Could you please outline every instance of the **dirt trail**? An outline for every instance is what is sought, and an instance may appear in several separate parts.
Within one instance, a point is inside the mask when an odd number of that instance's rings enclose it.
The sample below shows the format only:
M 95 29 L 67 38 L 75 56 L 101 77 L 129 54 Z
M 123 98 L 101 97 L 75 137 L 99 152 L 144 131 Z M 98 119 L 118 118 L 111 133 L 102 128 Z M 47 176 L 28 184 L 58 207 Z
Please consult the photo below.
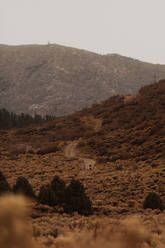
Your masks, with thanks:
M 87 127 L 92 128 L 93 128 L 95 132 L 97 132 L 101 129 L 102 125 L 102 119 L 96 118 L 95 117 L 91 115 L 92 116 L 85 116 L 85 117 L 81 119 Z
M 86 158 L 80 155 L 78 150 L 77 147 L 77 146 L 79 142 L 77 139 L 76 141 L 72 141 L 68 142 L 68 143 L 64 148 L 64 156 L 68 158 L 76 158 L 79 162 L 80 169 L 85 170 L 92 170 L 94 167 L 96 163 L 97 162 L 93 159 Z M 87 116 L 81 119 L 86 126 L 93 129 L 96 133 L 97 132 L 101 129 L 102 125 L 102 119 L 96 118 L 92 116 Z
M 64 153 L 65 157 L 70 158 L 75 158 L 77 160 L 76 165 L 77 167 L 78 165 L 81 175 L 83 172 L 86 173 L 92 171 L 94 168 L 96 163 L 97 162 L 93 159 L 86 158 L 78 154 L 80 152 L 77 149 L 78 141 L 69 141 L 71 142 L 67 145 L 66 145 L 64 149 Z
M 102 125 L 102 120 L 100 119 L 94 119 L 95 123 L 94 129 L 96 133 L 97 132 L 101 129 Z
M 78 141 L 71 141 L 64 149 L 64 155 L 69 158 L 76 157 L 77 153 L 76 146 L 77 148 Z

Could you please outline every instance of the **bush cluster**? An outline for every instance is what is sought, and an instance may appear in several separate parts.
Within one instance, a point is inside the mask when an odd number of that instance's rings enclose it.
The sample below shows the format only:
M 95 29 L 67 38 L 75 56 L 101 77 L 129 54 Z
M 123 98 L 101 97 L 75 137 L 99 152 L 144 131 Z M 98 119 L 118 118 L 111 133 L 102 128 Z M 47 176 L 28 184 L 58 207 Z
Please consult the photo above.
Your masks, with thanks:
M 74 178 L 66 189 L 66 198 L 64 208 L 65 212 L 70 213 L 76 211 L 80 214 L 87 215 L 92 214 L 92 206 L 91 202 L 89 198 L 85 193 L 85 191 L 84 187 L 79 180 L 74 180 Z
M 15 194 L 21 194 L 25 195 L 25 196 L 33 199 L 37 199 L 38 202 L 44 204 L 51 206 L 59 206 L 63 207 L 64 211 L 68 213 L 71 213 L 76 211 L 80 214 L 87 215 L 92 214 L 92 204 L 85 192 L 84 186 L 82 184 L 79 180 L 75 180 L 73 179 L 70 184 L 66 187 L 65 183 L 59 176 L 55 176 L 49 184 L 42 186 L 41 187 L 38 196 L 35 196 L 35 194 L 32 188 L 32 187 L 26 178 L 21 176 L 17 178 L 16 182 L 12 190 L 10 187 L 6 179 L 2 173 L 0 171 L 0 195 L 13 192 Z
M 88 215 L 92 214 L 92 203 L 88 196 L 86 195 L 84 185 L 78 180 L 73 179 L 67 187 L 65 183 L 59 176 L 55 176 L 50 183 L 41 187 L 38 196 L 36 196 L 30 184 L 26 178 L 21 176 L 17 178 L 16 183 L 12 190 L 5 177 L 0 170 L 0 195 L 9 193 L 22 194 L 30 198 L 36 199 L 40 203 L 45 204 L 51 206 L 59 206 L 63 207 L 64 211 L 70 214 L 74 212 L 78 212 L 80 214 L 84 215 Z M 143 203 L 143 208 L 145 209 L 149 208 L 154 209 L 158 209 L 163 210 L 164 206 L 162 201 L 157 193 L 151 191 L 146 197 Z
M 92 204 L 89 198 L 85 193 L 85 191 L 84 187 L 79 180 L 75 180 L 73 179 L 67 188 L 66 185 L 64 181 L 57 176 L 55 176 L 51 182 L 50 184 L 41 187 L 38 197 L 38 201 L 41 203 L 46 204 L 52 206 L 61 206 L 63 207 L 65 212 L 68 213 L 72 213 L 76 211 L 80 214 L 85 215 L 93 214 L 92 213 Z
M 59 206 L 63 205 L 63 204 L 65 200 L 65 195 L 66 187 L 65 183 L 59 176 L 55 176 L 52 181 L 48 184 L 43 186 L 41 186 L 40 191 L 38 197 L 39 202 L 43 204 L 46 204 L 51 206 L 55 206 L 59 205 Z

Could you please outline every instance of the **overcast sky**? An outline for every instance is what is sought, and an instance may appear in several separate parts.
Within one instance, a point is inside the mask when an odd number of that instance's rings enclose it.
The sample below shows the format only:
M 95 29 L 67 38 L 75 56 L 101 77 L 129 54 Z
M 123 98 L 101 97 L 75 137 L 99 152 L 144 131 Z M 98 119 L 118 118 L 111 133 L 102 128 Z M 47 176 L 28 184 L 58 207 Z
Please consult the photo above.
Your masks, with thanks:
M 165 0 L 0 0 L 0 43 L 16 45 L 21 44 L 45 44 L 49 42 L 63 45 L 75 47 L 92 51 L 99 53 L 115 53 L 155 63 L 165 64 Z

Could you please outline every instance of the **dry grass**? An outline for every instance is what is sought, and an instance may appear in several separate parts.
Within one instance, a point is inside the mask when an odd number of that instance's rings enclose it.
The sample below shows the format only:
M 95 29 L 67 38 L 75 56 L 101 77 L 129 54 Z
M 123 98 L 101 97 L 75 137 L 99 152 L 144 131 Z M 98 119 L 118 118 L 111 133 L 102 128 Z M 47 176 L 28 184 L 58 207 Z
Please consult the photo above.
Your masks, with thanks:
M 99 247 L 108 248 L 133 248 L 131 247 L 138 248 L 163 248 L 165 244 L 164 240 L 165 236 L 154 233 L 147 231 L 144 225 L 141 220 L 137 217 L 133 217 L 121 221 L 115 224 L 107 226 L 101 222 L 100 223 L 96 220 L 95 224 L 93 223 L 92 229 L 77 230 L 60 235 L 56 239 L 51 236 L 44 237 L 40 237 L 37 241 L 39 248 L 41 244 L 45 246 L 43 247 L 60 248 L 101 248 Z
M 28 211 L 27 204 L 26 200 L 22 197 L 18 196 L 6 196 L 0 198 L 0 247 L 3 248 L 32 248 L 34 247 L 32 239 L 32 230 L 28 224 L 27 219 Z
M 55 228 L 56 224 L 53 219 L 52 223 L 54 226 L 54 234 L 52 227 L 46 235 L 39 229 L 41 225 L 35 225 L 33 222 L 33 233 L 34 237 L 32 237 L 32 229 L 27 221 L 27 217 L 30 212 L 30 202 L 19 196 L 5 196 L 0 198 L 0 247 L 3 248 L 77 248 L 120 248 L 163 248 L 165 245 L 165 234 L 163 228 L 165 226 L 165 222 L 163 216 L 151 219 L 149 225 L 149 219 L 142 220 L 137 216 L 121 219 L 121 220 L 105 218 L 91 218 L 83 217 L 81 220 L 78 215 L 75 223 L 70 218 L 70 230 L 65 226 L 65 222 L 63 222 L 63 228 L 59 229 L 59 230 Z M 48 222 L 52 219 L 46 218 L 41 222 L 46 230 L 49 228 Z

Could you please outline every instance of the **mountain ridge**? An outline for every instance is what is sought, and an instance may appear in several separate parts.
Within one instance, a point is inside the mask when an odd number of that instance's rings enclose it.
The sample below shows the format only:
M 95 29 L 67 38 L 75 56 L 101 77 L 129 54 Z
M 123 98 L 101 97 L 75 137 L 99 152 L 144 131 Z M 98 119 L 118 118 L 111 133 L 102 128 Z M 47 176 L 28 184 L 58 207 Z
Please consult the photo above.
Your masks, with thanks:
M 101 55 L 91 52 L 85 50 L 52 44 L 46 45 L 32 45 L 12 46 L 0 45 L 0 108 L 4 108 L 17 113 L 25 112 L 23 113 L 35 114 L 35 113 L 43 115 L 47 114 L 59 116 L 67 115 L 84 108 L 90 106 L 95 103 L 103 101 L 114 95 L 121 94 L 136 94 L 139 88 L 146 84 L 153 83 L 156 79 L 165 78 L 165 65 L 153 64 L 141 61 L 116 54 Z

